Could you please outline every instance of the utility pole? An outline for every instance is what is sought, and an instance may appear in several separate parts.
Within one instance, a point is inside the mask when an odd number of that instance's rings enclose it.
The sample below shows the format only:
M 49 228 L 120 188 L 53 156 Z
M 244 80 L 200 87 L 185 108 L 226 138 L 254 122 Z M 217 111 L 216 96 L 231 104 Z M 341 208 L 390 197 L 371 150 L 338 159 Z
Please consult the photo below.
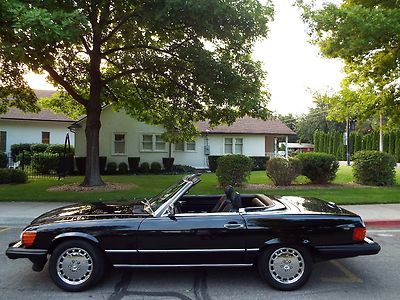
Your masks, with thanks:
M 347 165 L 350 166 L 350 121 L 348 117 L 346 120 L 346 138 L 347 150 L 346 148 Z
M 379 137 L 379 151 L 382 152 L 383 152 L 383 116 L 384 115 L 380 114 L 380 120 Z

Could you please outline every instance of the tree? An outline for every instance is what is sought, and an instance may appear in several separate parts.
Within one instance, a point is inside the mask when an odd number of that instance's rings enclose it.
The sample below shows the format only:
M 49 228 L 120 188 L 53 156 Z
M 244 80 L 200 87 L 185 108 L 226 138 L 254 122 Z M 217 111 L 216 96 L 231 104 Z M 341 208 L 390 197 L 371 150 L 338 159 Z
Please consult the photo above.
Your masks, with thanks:
M 297 118 L 297 117 L 290 113 L 286 115 L 282 115 L 278 114 L 275 118 L 281 121 L 292 130 L 294 131 L 296 130 Z M 298 136 L 296 135 L 292 135 L 288 137 L 288 142 L 294 143 L 298 141 Z
M 343 123 L 341 123 L 334 121 L 330 121 L 326 119 L 328 112 L 328 107 L 322 103 L 316 102 L 317 106 L 311 109 L 309 113 L 299 118 L 298 118 L 295 130 L 301 140 L 305 142 L 313 142 L 313 135 L 316 130 L 325 132 L 334 131 L 343 131 L 345 127 Z M 329 144 L 325 146 L 329 148 Z
M 103 105 L 112 103 L 116 109 L 123 108 L 136 119 L 152 124 L 162 124 L 168 130 L 164 137 L 168 140 L 187 138 L 196 134 L 194 121 L 209 119 L 212 126 L 221 123 L 231 123 L 238 117 L 247 115 L 265 118 L 269 115 L 266 106 L 269 94 L 262 90 L 264 75 L 259 62 L 255 62 L 250 58 L 254 41 L 267 35 L 267 22 L 272 19 L 273 11 L 270 1 L 265 6 L 254 0 L 230 0 L 226 1 L 190 0 L 161 1 L 157 0 L 45 0 L 1 0 L 0 5 L 0 48 L 1 82 L 0 103 L 3 108 L 10 105 L 33 109 L 35 102 L 31 97 L 22 97 L 32 93 L 21 75 L 28 70 L 48 73 L 51 81 L 63 93 L 58 102 L 61 110 L 67 98 L 76 106 L 83 106 L 87 116 L 85 129 L 87 146 L 86 172 L 83 185 L 103 185 L 99 170 L 99 146 L 100 116 Z M 9 103 L 10 96 L 14 98 L 13 103 Z
M 341 58 L 345 63 L 346 78 L 342 81 L 342 88 L 340 92 L 324 99 L 324 103 L 330 105 L 329 118 L 342 121 L 347 117 L 357 117 L 362 120 L 381 114 L 388 117 L 388 126 L 398 123 L 400 119 L 400 107 L 398 103 L 400 95 L 399 64 L 400 50 L 398 38 L 400 31 L 400 7 L 397 1 L 379 0 L 375 1 L 367 0 L 344 0 L 340 5 L 326 4 L 321 8 L 304 5 L 303 1 L 297 1 L 304 10 L 304 19 L 308 23 L 313 42 L 318 45 L 323 55 L 329 58 Z

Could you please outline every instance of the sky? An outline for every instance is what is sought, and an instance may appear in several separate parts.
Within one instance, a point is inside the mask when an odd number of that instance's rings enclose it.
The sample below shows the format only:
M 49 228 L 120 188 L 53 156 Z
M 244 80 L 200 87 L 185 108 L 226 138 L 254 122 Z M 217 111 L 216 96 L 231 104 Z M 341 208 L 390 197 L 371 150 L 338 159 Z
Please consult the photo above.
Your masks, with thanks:
M 333 91 L 338 90 L 340 82 L 343 77 L 341 61 L 337 60 L 324 58 L 319 54 L 318 47 L 308 43 L 309 37 L 306 32 L 306 26 L 301 19 L 299 8 L 292 6 L 293 0 L 273 0 L 275 11 L 274 21 L 270 23 L 270 32 L 268 38 L 257 43 L 254 49 L 253 58 L 262 61 L 264 70 L 267 74 L 266 86 L 272 96 L 268 108 L 281 114 L 291 113 L 297 115 L 305 113 L 313 106 L 312 92 L 328 90 Z M 46 83 L 44 75 L 28 74 L 27 79 L 33 89 L 54 89 L 50 84 Z M 337 2 L 339 0 L 330 0 Z

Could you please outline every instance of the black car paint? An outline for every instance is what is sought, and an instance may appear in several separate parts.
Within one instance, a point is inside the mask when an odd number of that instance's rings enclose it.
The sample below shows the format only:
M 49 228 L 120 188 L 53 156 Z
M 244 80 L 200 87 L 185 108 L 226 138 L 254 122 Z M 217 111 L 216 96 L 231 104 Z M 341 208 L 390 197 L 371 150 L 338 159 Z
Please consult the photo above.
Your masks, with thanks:
M 89 240 L 100 247 L 114 266 L 167 265 L 213 265 L 254 264 L 260 250 L 272 244 L 301 244 L 308 248 L 316 260 L 379 253 L 380 247 L 377 243 L 357 242 L 352 241 L 353 228 L 365 226 L 360 217 L 346 210 L 320 200 L 300 197 L 272 197 L 278 208 L 269 210 L 252 210 L 222 213 L 194 213 L 154 216 L 146 212 L 141 205 L 126 202 L 112 204 L 99 202 L 91 204 L 71 205 L 48 212 L 35 219 L 24 229 L 37 231 L 37 237 L 32 247 L 26 249 L 19 244 L 12 243 L 6 253 L 12 259 L 25 257 L 34 262 L 34 270 L 42 270 L 48 256 L 61 240 L 79 238 Z M 215 201 L 219 196 L 183 196 L 178 200 L 187 201 Z M 36 249 L 37 253 L 31 254 Z

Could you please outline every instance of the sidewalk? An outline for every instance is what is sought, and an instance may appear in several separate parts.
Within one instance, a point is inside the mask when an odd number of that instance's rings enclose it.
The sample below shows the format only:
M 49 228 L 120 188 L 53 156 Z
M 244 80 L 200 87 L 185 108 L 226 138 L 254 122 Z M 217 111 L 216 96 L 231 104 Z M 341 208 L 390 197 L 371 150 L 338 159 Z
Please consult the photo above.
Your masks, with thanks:
M 72 203 L 48 202 L 0 202 L 0 225 L 13 226 L 23 226 L 28 224 L 36 217 L 45 212 Z M 373 204 L 369 205 L 343 205 L 342 207 L 355 213 L 361 216 L 367 227 L 400 227 L 400 204 Z

